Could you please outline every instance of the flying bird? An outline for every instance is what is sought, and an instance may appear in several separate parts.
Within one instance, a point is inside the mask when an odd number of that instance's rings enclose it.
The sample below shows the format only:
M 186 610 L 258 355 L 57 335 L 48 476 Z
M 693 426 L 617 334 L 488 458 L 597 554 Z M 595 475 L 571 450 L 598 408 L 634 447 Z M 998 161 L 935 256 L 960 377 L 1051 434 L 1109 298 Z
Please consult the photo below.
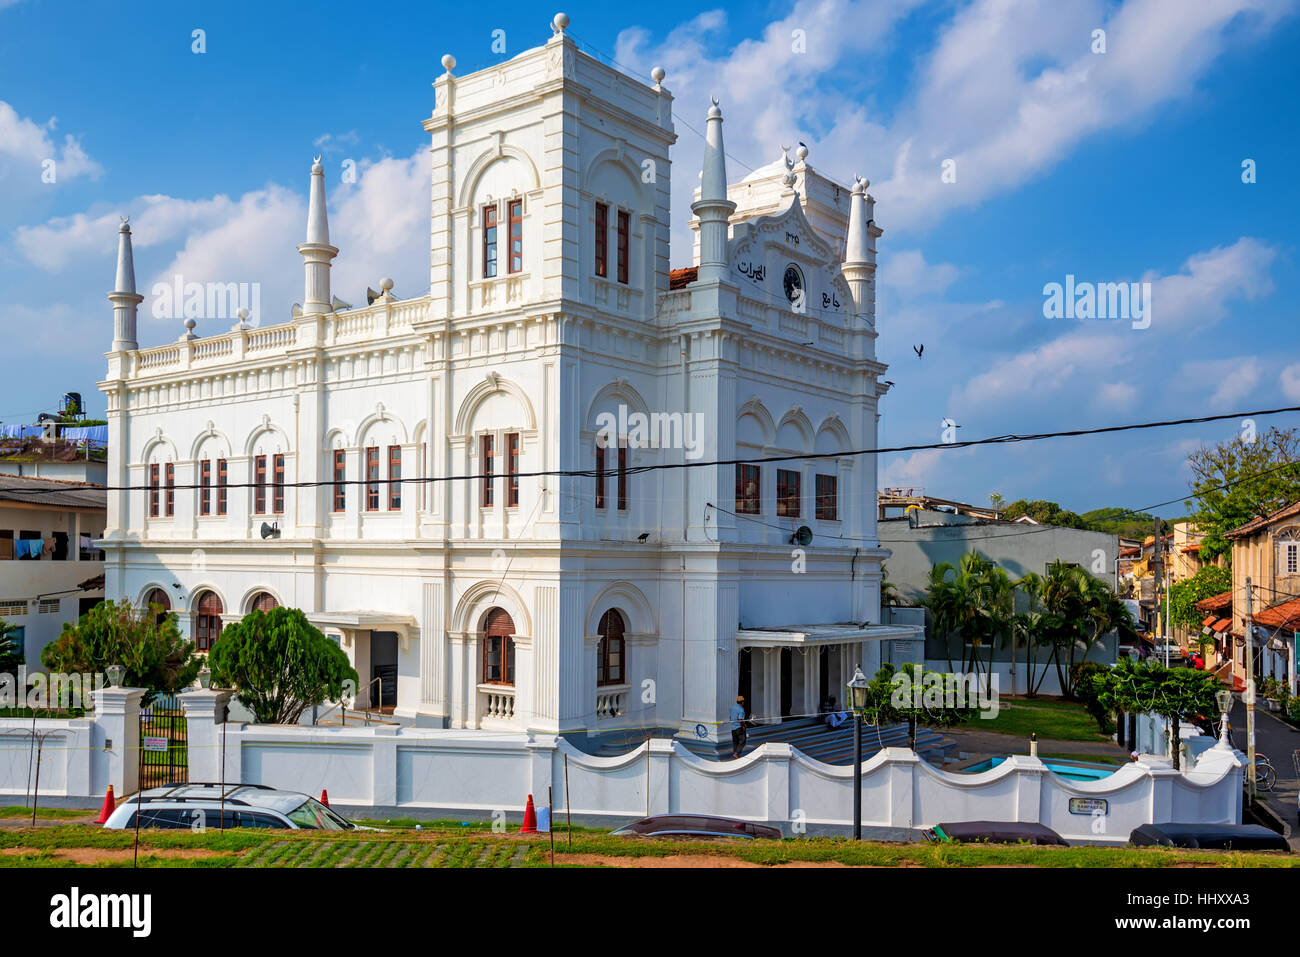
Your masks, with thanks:
M 918 357 L 918 358 L 922 357 L 924 349 L 924 343 L 919 346 L 913 346 L 914 351 Z

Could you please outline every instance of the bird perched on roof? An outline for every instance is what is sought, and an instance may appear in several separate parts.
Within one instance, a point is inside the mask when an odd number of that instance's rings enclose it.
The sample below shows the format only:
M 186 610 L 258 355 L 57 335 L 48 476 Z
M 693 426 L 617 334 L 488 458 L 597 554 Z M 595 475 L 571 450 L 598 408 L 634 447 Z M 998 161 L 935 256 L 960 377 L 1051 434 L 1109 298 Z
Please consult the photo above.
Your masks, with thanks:
M 924 343 L 919 346 L 913 346 L 914 351 L 918 357 L 918 358 L 922 357 L 924 349 Z

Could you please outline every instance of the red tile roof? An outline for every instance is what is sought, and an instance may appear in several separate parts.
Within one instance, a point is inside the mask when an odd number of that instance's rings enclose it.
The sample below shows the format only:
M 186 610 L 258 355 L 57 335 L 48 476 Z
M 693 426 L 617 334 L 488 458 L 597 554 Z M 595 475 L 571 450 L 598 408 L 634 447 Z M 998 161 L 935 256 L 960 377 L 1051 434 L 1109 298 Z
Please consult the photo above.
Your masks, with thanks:
M 1275 605 L 1261 611 L 1254 616 L 1254 620 L 1259 624 L 1269 628 L 1291 630 L 1300 629 L 1300 598 L 1295 598 Z
M 670 270 L 670 290 L 678 290 L 697 280 L 698 272 L 698 268 L 694 266 Z
M 1195 605 L 1196 609 L 1205 612 L 1221 612 L 1226 610 L 1232 606 L 1233 592 L 1229 590 L 1199 601 Z
M 1223 537 L 1233 539 L 1247 536 L 1260 529 L 1268 526 L 1278 520 L 1300 514 L 1300 500 L 1282 507 L 1267 515 L 1258 517 L 1226 533 Z

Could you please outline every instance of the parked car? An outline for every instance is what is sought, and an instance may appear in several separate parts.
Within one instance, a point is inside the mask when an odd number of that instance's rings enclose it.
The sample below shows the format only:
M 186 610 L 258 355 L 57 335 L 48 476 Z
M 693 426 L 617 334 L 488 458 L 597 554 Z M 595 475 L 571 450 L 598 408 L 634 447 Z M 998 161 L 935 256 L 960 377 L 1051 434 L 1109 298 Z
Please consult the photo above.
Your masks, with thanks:
M 225 784 L 223 804 L 222 786 L 218 784 L 196 783 L 151 788 L 122 802 L 111 814 L 103 827 L 113 829 L 135 829 L 137 812 L 141 828 L 196 829 L 245 828 L 351 830 L 360 828 L 304 793 L 276 789 L 263 785 Z
M 679 837 L 696 838 L 729 837 L 733 838 L 782 840 L 783 835 L 779 828 L 731 818 L 705 815 L 687 815 L 678 814 L 647 817 L 613 831 L 615 835 L 650 837 Z

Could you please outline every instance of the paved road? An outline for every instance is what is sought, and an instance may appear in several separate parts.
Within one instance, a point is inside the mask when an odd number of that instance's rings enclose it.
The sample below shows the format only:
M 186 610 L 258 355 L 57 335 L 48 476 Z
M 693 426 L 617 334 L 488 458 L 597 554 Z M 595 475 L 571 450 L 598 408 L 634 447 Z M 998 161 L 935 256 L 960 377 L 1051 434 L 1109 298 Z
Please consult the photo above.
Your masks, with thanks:
M 1263 708 L 1257 708 L 1256 713 L 1256 750 L 1266 754 L 1277 771 L 1279 777 L 1272 792 L 1260 792 L 1273 809 L 1292 827 L 1291 846 L 1300 851 L 1300 822 L 1297 818 L 1300 782 L 1297 778 L 1292 757 L 1294 751 L 1300 750 L 1300 731 L 1285 723 Z M 1240 701 L 1236 701 L 1230 716 L 1230 734 L 1233 745 L 1246 752 L 1246 708 Z

